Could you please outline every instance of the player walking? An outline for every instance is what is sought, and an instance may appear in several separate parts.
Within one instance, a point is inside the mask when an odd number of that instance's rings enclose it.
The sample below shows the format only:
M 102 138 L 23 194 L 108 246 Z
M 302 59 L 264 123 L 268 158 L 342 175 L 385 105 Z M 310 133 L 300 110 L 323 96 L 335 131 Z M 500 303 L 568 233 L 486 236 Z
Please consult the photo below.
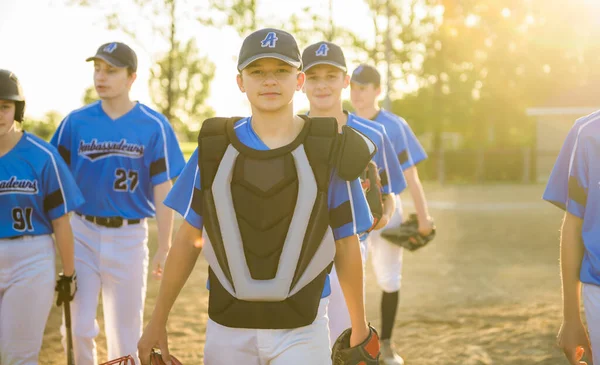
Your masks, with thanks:
M 353 269 L 362 264 L 357 233 L 370 228 L 372 221 L 358 178 L 375 151 L 375 146 L 366 137 L 348 127 L 338 134 L 336 120 L 329 118 L 314 118 L 293 115 L 293 95 L 303 87 L 304 77 L 299 49 L 293 36 L 283 31 L 269 28 L 256 31 L 244 40 L 238 59 L 238 86 L 251 103 L 252 116 L 247 118 L 215 118 L 204 121 L 198 147 L 167 199 L 166 204 L 182 214 L 185 220 L 178 232 L 168 258 L 155 309 L 139 343 L 139 355 L 144 365 L 153 346 L 160 346 L 165 361 L 169 359 L 166 329 L 167 316 L 176 298 L 192 270 L 201 250 L 209 263 L 209 303 L 204 360 L 205 365 L 245 364 L 250 365 L 267 364 L 274 365 L 331 364 L 328 327 L 326 312 L 330 287 L 328 274 L 334 261 L 350 313 L 352 330 L 350 345 L 368 344 L 378 349 L 377 337 L 370 335 L 364 312 L 362 271 Z
M 156 278 L 160 277 L 171 239 L 173 212 L 162 203 L 172 185 L 171 179 L 178 175 L 186 164 L 171 126 L 164 116 L 141 103 L 130 100 L 129 91 L 136 77 L 137 59 L 135 52 L 126 44 L 113 42 L 100 46 L 95 56 L 86 59 L 94 62 L 94 85 L 101 100 L 70 113 L 62 122 L 51 141 L 69 166 L 86 200 L 85 204 L 77 210 L 72 221 L 75 239 L 75 264 L 81 289 L 72 306 L 75 361 L 78 365 L 97 365 L 95 338 L 99 332 L 96 316 L 99 294 L 102 291 L 108 359 L 136 353 L 137 341 L 141 335 L 148 266 L 148 227 L 146 218 L 156 215 L 158 230 L 158 250 L 152 261 L 152 269 Z
M 343 89 L 348 87 L 350 78 L 347 74 L 346 62 L 342 49 L 336 44 L 329 42 L 318 42 L 306 48 L 303 53 L 304 71 L 307 79 L 303 89 L 306 94 L 310 104 L 310 116 L 321 116 L 335 117 L 339 128 L 343 126 L 351 127 L 366 135 L 376 143 L 378 150 L 373 159 L 377 166 L 381 177 L 382 185 L 381 190 L 384 206 L 382 218 L 374 228 L 378 230 L 386 226 L 394 211 L 394 203 L 393 194 L 397 194 L 405 189 L 406 184 L 402 171 L 391 143 L 387 136 L 385 127 L 343 110 L 341 94 Z M 330 336 L 332 345 L 338 337 L 350 324 L 350 319 L 336 275 L 332 275 L 332 293 L 329 306 L 328 314 L 330 321 Z M 364 271 L 367 253 L 366 241 L 368 234 L 361 234 L 361 247 Z
M 427 158 L 426 153 L 411 129 L 405 120 L 384 109 L 379 108 L 377 99 L 381 92 L 380 84 L 381 80 L 380 74 L 374 67 L 362 64 L 353 71 L 351 79 L 351 98 L 352 104 L 359 116 L 373 121 L 385 127 L 395 150 L 395 154 L 402 168 L 412 198 L 414 202 L 419 224 L 419 233 L 424 236 L 430 235 L 433 227 L 429 213 L 422 185 L 419 178 L 416 165 Z M 396 353 L 391 344 L 391 337 L 398 307 L 403 255 L 403 248 L 388 242 L 381 237 L 381 231 L 374 231 L 369 235 L 368 240 L 372 255 L 371 259 L 377 281 L 382 290 L 381 311 L 381 319 L 382 323 L 381 334 L 382 345 L 381 352 L 382 361 L 387 365 L 403 365 L 403 359 Z M 399 194 L 396 194 L 396 210 L 386 228 L 398 227 L 402 222 L 402 205 Z
M 561 232 L 560 254 L 563 304 L 563 320 L 557 339 L 570 364 L 580 364 L 581 357 L 585 354 L 588 364 L 600 364 L 600 278 L 597 273 L 600 268 L 598 261 L 599 252 L 597 243 L 600 238 L 600 224 L 598 218 L 600 214 L 600 170 L 599 166 L 600 152 L 600 110 L 576 121 L 565 141 L 548 182 L 543 198 L 564 210 L 565 214 Z M 580 313 L 581 296 L 583 299 L 587 328 L 583 323 Z
M 0 70 L 0 208 L 0 294 L 0 364 L 23 365 L 37 364 L 45 327 L 52 305 L 54 291 L 55 265 L 54 235 L 61 259 L 63 270 L 58 281 L 71 287 L 71 295 L 76 291 L 73 251 L 73 236 L 68 213 L 84 202 L 83 198 L 71 174 L 54 147 L 32 134 L 18 130 L 16 122 L 22 122 L 25 108 L 25 98 L 20 84 L 16 76 L 8 70 Z

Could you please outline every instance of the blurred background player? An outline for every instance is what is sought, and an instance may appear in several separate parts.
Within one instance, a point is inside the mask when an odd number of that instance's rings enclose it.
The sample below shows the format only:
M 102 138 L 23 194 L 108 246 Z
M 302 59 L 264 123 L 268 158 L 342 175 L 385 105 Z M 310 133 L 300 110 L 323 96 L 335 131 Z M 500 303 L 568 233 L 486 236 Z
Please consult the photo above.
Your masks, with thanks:
M 170 123 L 164 116 L 145 105 L 130 99 L 129 91 L 136 78 L 137 56 L 130 47 L 122 43 L 113 42 L 100 46 L 94 56 L 86 60 L 94 62 L 94 86 L 101 100 L 92 103 L 70 113 L 61 123 L 51 141 L 69 166 L 86 200 L 85 204 L 77 209 L 72 221 L 75 238 L 75 264 L 81 289 L 72 306 L 75 364 L 80 365 L 96 365 L 97 361 L 95 338 L 99 332 L 96 314 L 100 290 L 102 295 L 108 355 L 109 359 L 136 354 L 138 340 L 141 335 L 148 268 L 148 218 L 156 215 L 158 230 L 158 249 L 152 261 L 154 277 L 159 278 L 170 246 L 174 213 L 162 203 L 172 186 L 171 180 L 178 175 L 186 164 Z
M 600 252 L 597 244 L 600 239 L 600 192 L 598 188 L 600 184 L 600 111 L 577 120 L 569 132 L 558 157 L 544 192 L 543 199 L 566 211 L 561 229 L 560 255 L 563 305 L 563 321 L 557 338 L 559 346 L 563 351 L 570 364 L 580 364 L 582 353 L 577 348 L 581 348 L 589 363 L 600 364 L 600 283 L 598 259 Z M 580 313 L 581 297 L 583 297 L 587 328 L 583 323 Z
M 405 189 L 406 185 L 402 170 L 390 141 L 383 126 L 362 118 L 352 113 L 345 111 L 342 106 L 342 90 L 349 86 L 350 77 L 347 73 L 345 57 L 341 48 L 335 44 L 323 41 L 308 46 L 303 52 L 302 58 L 306 75 L 306 81 L 303 89 L 309 101 L 310 107 L 309 115 L 316 117 L 335 117 L 340 129 L 345 125 L 353 128 L 364 134 L 376 144 L 378 149 L 373 159 L 377 165 L 381 178 L 382 185 L 381 190 L 384 206 L 382 218 L 376 224 L 375 231 L 385 227 L 394 212 L 394 203 L 393 194 L 398 194 Z M 350 320 L 343 296 L 336 278 L 334 269 L 331 276 L 332 280 L 332 293 L 328 309 L 330 336 L 332 345 L 338 337 L 350 325 Z M 369 235 L 361 233 L 361 246 L 364 271 L 367 254 L 366 240 Z
M 37 365 L 45 327 L 52 306 L 54 291 L 55 265 L 54 234 L 63 269 L 59 280 L 68 283 L 73 294 L 76 286 L 74 277 L 73 236 L 68 213 L 84 202 L 83 198 L 70 172 L 54 147 L 32 134 L 20 131 L 16 122 L 22 122 L 25 108 L 25 98 L 20 84 L 15 74 L 7 70 L 0 70 L 0 208 L 0 292 L 0 364 L 21 365 Z
M 328 143 L 339 137 L 334 119 L 321 120 L 293 114 L 293 94 L 302 88 L 304 81 L 300 52 L 293 36 L 281 30 L 266 28 L 246 36 L 239 54 L 237 83 L 240 90 L 248 96 L 253 116 L 244 118 L 214 118 L 204 121 L 198 147 L 165 202 L 186 219 L 178 231 L 168 259 L 153 315 L 139 343 L 139 353 L 144 365 L 153 345 L 161 348 L 164 360 L 169 360 L 166 325 L 170 310 L 202 251 L 209 264 L 209 302 L 204 361 L 208 365 L 246 364 L 295 365 L 307 364 L 322 365 L 331 364 L 327 311 L 330 290 L 328 270 L 334 261 L 351 315 L 351 347 L 360 344 L 370 335 L 364 312 L 362 272 L 354 269 L 361 263 L 358 233 L 369 228 L 373 222 L 358 178 L 345 181 L 341 170 L 330 168 Z M 341 149 L 356 154 L 352 160 L 365 159 L 363 166 L 357 166 L 357 178 L 374 152 L 374 145 L 352 129 L 343 132 L 347 139 L 357 141 Z M 372 147 L 367 154 L 360 154 L 362 145 Z M 350 167 L 357 164 L 344 159 Z
M 379 107 L 377 100 L 381 92 L 381 78 L 379 72 L 372 66 L 362 64 L 354 70 L 350 81 L 351 89 L 351 100 L 358 116 L 371 120 L 385 127 L 388 135 L 394 147 L 397 160 L 401 165 L 417 213 L 419 224 L 419 232 L 423 235 L 428 235 L 433 228 L 421 182 L 419 178 L 416 165 L 427 158 L 426 153 L 406 121 L 390 112 Z M 382 290 L 381 311 L 381 338 L 382 342 L 381 359 L 386 365 L 403 365 L 403 359 L 395 351 L 391 343 L 391 338 L 399 301 L 399 294 L 401 283 L 403 248 L 392 244 L 383 239 L 378 231 L 374 231 L 369 236 L 369 246 L 372 254 L 371 258 L 377 281 Z M 398 194 L 396 197 L 396 211 L 386 228 L 398 227 L 402 222 L 402 203 Z

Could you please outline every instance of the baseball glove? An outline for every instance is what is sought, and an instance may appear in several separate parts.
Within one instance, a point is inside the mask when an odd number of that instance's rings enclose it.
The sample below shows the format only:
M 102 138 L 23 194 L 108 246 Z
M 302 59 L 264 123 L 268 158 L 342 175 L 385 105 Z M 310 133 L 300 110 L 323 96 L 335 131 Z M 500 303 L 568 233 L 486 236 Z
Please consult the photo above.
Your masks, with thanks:
M 418 231 L 418 219 L 416 214 L 411 214 L 408 220 L 404 222 L 399 226 L 394 228 L 385 229 L 381 232 L 381 236 L 392 243 L 412 251 L 414 251 L 427 245 L 436 235 L 436 229 L 434 224 L 431 234 L 423 237 Z
M 99 364 L 100 365 L 135 365 L 135 362 L 133 357 L 129 355 L 128 356 L 124 356 L 107 362 Z
M 367 166 L 361 175 L 360 179 L 364 193 L 374 220 L 373 219 L 373 224 L 366 232 L 371 232 L 380 220 L 383 214 L 383 203 L 381 191 L 381 181 L 377 166 L 373 161 L 369 161 Z
M 366 340 L 354 347 L 350 347 L 350 343 L 351 329 L 346 329 L 337 339 L 332 348 L 332 365 L 375 365 L 379 364 L 380 348 L 378 332 L 371 326 L 369 324 L 370 333 Z

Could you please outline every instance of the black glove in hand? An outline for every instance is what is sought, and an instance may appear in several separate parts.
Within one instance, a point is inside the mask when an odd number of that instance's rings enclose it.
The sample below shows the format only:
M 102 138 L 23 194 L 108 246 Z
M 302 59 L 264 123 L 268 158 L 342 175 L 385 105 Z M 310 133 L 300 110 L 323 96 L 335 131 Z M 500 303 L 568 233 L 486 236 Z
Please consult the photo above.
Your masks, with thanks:
M 57 298 L 56 305 L 60 307 L 63 303 L 67 303 L 72 301 L 74 297 L 77 290 L 77 286 L 76 273 L 74 272 L 72 276 L 66 276 L 62 273 L 59 274 L 59 277 L 56 283 L 55 291 L 58 293 Z

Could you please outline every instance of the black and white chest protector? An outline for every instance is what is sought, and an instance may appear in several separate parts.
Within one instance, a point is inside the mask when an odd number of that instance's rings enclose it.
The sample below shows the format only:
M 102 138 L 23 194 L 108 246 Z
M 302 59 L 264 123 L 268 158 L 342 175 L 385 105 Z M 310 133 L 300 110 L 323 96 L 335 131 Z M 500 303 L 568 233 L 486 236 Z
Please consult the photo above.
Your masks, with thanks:
M 239 118 L 212 118 L 204 122 L 199 138 L 199 165 L 202 187 L 200 194 L 204 224 L 203 237 L 205 242 L 203 252 L 209 264 L 209 315 L 212 320 L 228 327 L 245 328 L 296 328 L 312 323 L 316 315 L 324 284 L 335 254 L 335 246 L 328 208 L 328 190 L 331 173 L 340 149 L 340 138 L 334 118 L 305 118 L 305 124 L 299 135 L 291 144 L 277 149 L 261 151 L 247 147 L 238 140 L 233 125 Z

